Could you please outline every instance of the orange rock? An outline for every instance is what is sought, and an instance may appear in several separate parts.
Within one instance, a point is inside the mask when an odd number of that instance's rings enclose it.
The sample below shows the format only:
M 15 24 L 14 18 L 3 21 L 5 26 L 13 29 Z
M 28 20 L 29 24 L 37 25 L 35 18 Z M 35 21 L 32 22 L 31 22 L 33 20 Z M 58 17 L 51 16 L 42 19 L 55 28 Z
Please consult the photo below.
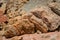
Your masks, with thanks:
M 0 15 L 0 22 L 4 22 L 7 21 L 7 16 L 6 15 L 2 15 L 1 17 Z
M 0 10 L 0 16 L 2 16 L 3 15 L 3 11 Z
M 7 20 L 7 16 L 5 15 L 3 15 L 3 11 L 4 10 L 0 9 L 0 23 L 3 22 L 5 22 Z

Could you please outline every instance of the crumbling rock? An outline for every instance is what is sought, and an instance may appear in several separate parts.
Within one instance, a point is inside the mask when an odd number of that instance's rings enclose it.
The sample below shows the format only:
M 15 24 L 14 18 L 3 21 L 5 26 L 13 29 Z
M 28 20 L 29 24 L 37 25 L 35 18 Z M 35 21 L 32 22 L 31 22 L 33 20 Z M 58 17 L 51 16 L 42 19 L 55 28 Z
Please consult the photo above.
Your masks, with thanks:
M 9 38 L 10 37 L 16 36 L 24 34 L 29 34 L 34 33 L 34 24 L 32 23 L 27 19 L 20 19 L 20 20 L 11 25 L 8 25 L 8 29 L 5 30 L 5 32 L 4 36 Z
M 13 19 L 12 17 L 12 22 L 15 21 L 15 22 L 7 25 L 8 27 L 9 28 L 5 30 L 4 36 L 9 38 L 10 37 L 16 36 L 24 34 L 29 34 L 34 33 L 38 30 L 45 33 L 49 31 L 48 30 L 52 31 L 56 29 L 57 29 L 60 24 L 60 16 L 57 15 L 53 12 L 52 12 L 50 8 L 43 6 L 45 7 L 42 7 L 36 8 L 31 11 L 30 11 L 29 15 L 28 13 L 21 15 L 23 16 L 18 16 Z

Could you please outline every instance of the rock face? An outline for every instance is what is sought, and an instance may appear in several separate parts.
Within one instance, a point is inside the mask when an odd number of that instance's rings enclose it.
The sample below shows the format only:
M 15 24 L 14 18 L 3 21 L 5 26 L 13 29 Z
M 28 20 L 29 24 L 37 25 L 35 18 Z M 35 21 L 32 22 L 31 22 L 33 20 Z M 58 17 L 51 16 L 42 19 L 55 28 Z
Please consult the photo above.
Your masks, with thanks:
M 8 29 L 6 29 L 4 36 L 9 37 L 18 36 L 19 35 L 26 34 L 30 34 L 34 33 L 34 27 L 35 27 L 33 23 L 32 23 L 27 19 L 17 19 L 17 20 L 14 24 L 10 25 L 8 25 Z M 20 17 L 19 16 L 19 18 L 20 18 Z
M 49 4 L 49 6 L 53 12 L 60 16 L 60 8 L 59 3 L 53 2 Z
M 43 23 L 45 23 L 48 28 L 48 30 L 50 30 L 51 31 L 56 29 L 56 27 L 57 29 L 60 24 L 60 16 L 59 16 L 52 12 L 49 8 L 45 7 L 43 7 L 34 9 L 33 10 L 31 13 L 37 17 L 37 18 L 42 19 Z M 41 23 L 40 22 L 40 24 L 41 24 Z M 43 25 L 43 24 L 42 23 L 42 25 Z
M 59 16 L 54 13 L 47 7 L 46 7 L 42 6 L 44 7 L 39 7 L 32 10 L 32 12 L 31 10 L 29 14 L 27 13 L 21 16 L 19 16 L 13 19 L 14 20 L 16 21 L 12 24 L 10 25 L 8 25 L 8 29 L 6 29 L 4 36 L 9 37 L 17 36 L 20 35 L 25 34 L 29 34 L 34 33 L 38 30 L 45 33 L 46 32 L 48 32 L 48 30 L 52 31 L 56 29 L 57 29 L 60 24 L 60 16 Z

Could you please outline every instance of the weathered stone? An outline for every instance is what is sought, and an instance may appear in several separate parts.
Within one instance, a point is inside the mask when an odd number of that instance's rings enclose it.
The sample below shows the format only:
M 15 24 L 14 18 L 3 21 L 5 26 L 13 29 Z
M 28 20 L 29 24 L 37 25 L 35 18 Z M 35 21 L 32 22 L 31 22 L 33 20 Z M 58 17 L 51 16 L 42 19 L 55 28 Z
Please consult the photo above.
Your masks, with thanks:
M 37 17 L 37 18 L 42 19 L 43 23 L 45 23 L 50 31 L 52 31 L 56 29 L 57 29 L 60 24 L 60 16 L 59 16 L 54 13 L 47 7 L 39 7 L 41 8 L 36 8 L 31 11 L 31 13 Z

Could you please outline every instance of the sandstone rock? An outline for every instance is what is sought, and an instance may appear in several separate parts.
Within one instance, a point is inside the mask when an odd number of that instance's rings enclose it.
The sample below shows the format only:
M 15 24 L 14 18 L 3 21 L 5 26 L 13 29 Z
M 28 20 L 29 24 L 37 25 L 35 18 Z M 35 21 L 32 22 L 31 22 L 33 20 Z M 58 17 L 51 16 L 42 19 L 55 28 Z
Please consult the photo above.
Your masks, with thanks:
M 38 18 L 34 16 L 33 15 L 30 19 L 31 22 L 35 24 L 37 30 L 40 30 L 42 32 L 47 32 L 48 30 L 48 28 L 46 24 L 42 22 L 44 21 L 43 20 Z
M 43 20 L 43 24 L 44 23 L 47 25 L 48 29 L 48 30 L 52 31 L 56 29 L 56 27 L 57 29 L 60 24 L 60 16 L 59 16 L 54 13 L 47 7 L 39 7 L 41 8 L 36 8 L 31 11 L 31 13 L 37 17 L 38 18 Z
M 49 6 L 53 12 L 60 16 L 60 8 L 59 3 L 55 2 L 56 3 L 53 2 L 49 4 Z
M 4 36 L 8 38 L 11 37 L 20 35 L 25 34 L 30 34 L 35 32 L 34 25 L 35 24 L 31 23 L 28 19 L 23 19 L 21 20 L 20 20 L 11 25 L 8 25 L 8 29 L 5 30 Z

